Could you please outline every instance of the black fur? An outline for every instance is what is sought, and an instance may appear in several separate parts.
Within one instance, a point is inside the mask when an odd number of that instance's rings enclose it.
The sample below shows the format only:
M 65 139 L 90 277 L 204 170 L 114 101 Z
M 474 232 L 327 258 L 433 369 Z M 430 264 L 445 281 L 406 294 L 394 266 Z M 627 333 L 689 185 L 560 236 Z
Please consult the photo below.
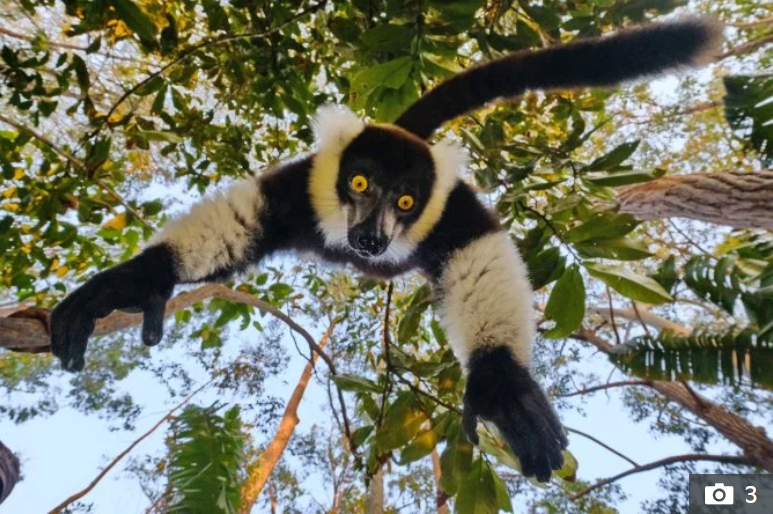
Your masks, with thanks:
M 537 51 L 518 52 L 471 69 L 454 77 L 431 90 L 410 107 L 394 124 L 425 139 L 446 122 L 467 112 L 475 110 L 501 97 L 515 97 L 529 90 L 571 89 L 586 87 L 604 87 L 658 73 L 681 66 L 696 64 L 696 59 L 715 44 L 720 35 L 720 28 L 713 22 L 695 18 L 672 23 L 653 24 L 636 29 L 618 32 L 610 36 L 586 39 Z
M 548 482 L 551 476 L 551 471 L 560 469 L 563 464 L 562 450 L 567 447 L 568 442 L 558 418 L 538 384 L 532 378 L 527 368 L 519 364 L 505 346 L 476 349 L 468 362 L 467 386 L 465 392 L 462 424 L 468 439 L 475 444 L 479 444 L 476 429 L 478 416 L 493 423 L 518 457 L 524 476 L 535 476 L 539 482 Z
M 103 317 L 116 309 L 137 310 L 144 312 L 142 339 L 145 344 L 151 346 L 160 342 L 163 332 L 164 307 L 178 280 L 175 273 L 174 253 L 167 245 L 159 245 L 148 248 L 139 255 L 117 266 L 97 274 L 55 307 L 51 314 L 50 321 L 52 353 L 61 360 L 63 368 L 69 371 L 81 371 L 85 363 L 84 355 L 88 338 L 94 329 L 96 319 Z

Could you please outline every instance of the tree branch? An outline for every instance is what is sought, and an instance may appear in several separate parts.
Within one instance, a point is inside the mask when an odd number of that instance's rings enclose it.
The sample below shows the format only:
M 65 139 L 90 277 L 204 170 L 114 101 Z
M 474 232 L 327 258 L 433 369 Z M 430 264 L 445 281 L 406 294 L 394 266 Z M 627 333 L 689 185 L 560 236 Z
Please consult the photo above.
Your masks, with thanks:
M 759 228 L 773 230 L 773 210 L 769 208 L 773 201 L 773 169 L 754 172 L 724 172 L 666 176 L 649 182 L 624 187 L 619 190 L 620 211 L 632 214 L 643 221 L 676 217 L 688 218 L 736 228 Z
M 592 305 L 585 308 L 588 311 L 597 314 L 606 318 L 612 318 L 612 316 L 625 319 L 632 321 L 640 321 L 660 330 L 667 330 L 681 336 L 689 336 L 693 331 L 689 328 L 664 318 L 662 318 L 650 312 L 641 310 L 637 313 L 635 309 L 612 308 L 610 313 L 610 308 L 605 306 L 604 307 Z
M 639 467 L 639 464 L 630 458 L 587 433 L 565 426 L 563 427 L 569 432 L 577 434 L 590 440 L 614 454 L 625 460 L 630 463 L 635 467 Z
M 692 454 L 673 456 L 646 464 L 635 467 L 619 474 L 599 481 L 577 493 L 568 497 L 572 500 L 577 500 L 597 489 L 615 482 L 621 479 L 634 474 L 652 470 L 661 467 L 673 464 L 687 462 L 699 462 L 704 461 L 728 464 L 745 465 L 752 465 L 750 459 L 744 456 L 722 455 Z
M 210 298 L 216 298 L 252 306 L 279 319 L 304 338 L 312 351 L 318 355 L 327 365 L 332 375 L 338 374 L 335 364 L 316 342 L 310 334 L 290 317 L 274 306 L 247 293 L 233 290 L 221 284 L 210 284 L 178 295 L 167 302 L 165 316 L 168 317 L 179 311 Z M 0 318 L 0 347 L 19 349 L 25 349 L 45 347 L 49 345 L 49 336 L 45 324 L 38 320 L 28 319 Z M 142 313 L 133 314 L 116 311 L 97 321 L 93 335 L 100 336 L 119 331 L 142 323 Z M 337 387 L 338 396 L 341 407 L 345 433 L 351 442 L 351 430 L 342 391 Z
M 651 382 L 646 380 L 630 380 L 626 381 L 615 382 L 599 385 L 565 394 L 556 395 L 556 397 L 564 398 L 569 397 L 588 394 L 598 391 L 619 387 L 630 386 L 652 386 Z
M 61 512 L 68 506 L 86 495 L 106 476 L 109 471 L 140 443 L 154 432 L 167 421 L 171 419 L 174 412 L 186 404 L 197 394 L 213 382 L 214 378 L 195 390 L 169 411 L 153 426 L 132 443 L 122 452 L 117 456 L 103 469 L 87 487 L 69 497 L 50 511 L 49 514 L 57 514 Z

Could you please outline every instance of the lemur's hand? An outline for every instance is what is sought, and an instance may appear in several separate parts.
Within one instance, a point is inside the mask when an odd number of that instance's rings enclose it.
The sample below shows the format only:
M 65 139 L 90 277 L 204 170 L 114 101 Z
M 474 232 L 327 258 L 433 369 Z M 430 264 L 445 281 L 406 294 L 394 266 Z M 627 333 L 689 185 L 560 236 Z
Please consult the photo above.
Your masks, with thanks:
M 64 369 L 70 371 L 81 371 L 85 364 L 85 353 L 88 339 L 94 330 L 96 319 L 106 316 L 115 309 L 144 312 L 142 339 L 145 344 L 151 346 L 160 342 L 162 336 L 165 305 L 172 292 L 175 283 L 173 257 L 169 248 L 162 245 L 150 248 L 126 262 L 97 274 L 57 305 L 53 310 L 50 317 L 51 351 L 62 363 Z
M 479 439 L 476 430 L 478 416 L 496 426 L 518 458 L 524 476 L 535 476 L 539 482 L 549 482 L 552 470 L 559 470 L 563 464 L 562 450 L 569 445 L 559 420 L 540 387 L 530 375 L 528 369 L 518 364 L 505 346 L 489 349 L 479 349 L 473 353 L 468 364 L 469 371 L 464 399 L 464 407 L 462 425 L 469 440 L 477 446 Z

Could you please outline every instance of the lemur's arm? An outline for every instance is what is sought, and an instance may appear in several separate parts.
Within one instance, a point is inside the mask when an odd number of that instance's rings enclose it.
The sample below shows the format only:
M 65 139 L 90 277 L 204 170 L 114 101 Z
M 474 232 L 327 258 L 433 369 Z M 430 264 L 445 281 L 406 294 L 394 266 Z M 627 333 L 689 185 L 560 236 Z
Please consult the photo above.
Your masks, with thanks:
M 478 416 L 495 424 L 519 459 L 524 476 L 534 476 L 541 481 L 549 481 L 552 470 L 560 469 L 563 459 L 561 451 L 568 445 L 561 424 L 542 391 L 529 372 L 534 326 L 532 296 L 525 265 L 509 235 L 499 228 L 493 217 L 477 200 L 468 186 L 460 183 L 450 196 L 444 215 L 435 231 L 420 249 L 424 269 L 432 276 L 436 288 L 441 324 L 447 332 L 449 340 L 466 373 L 467 383 L 464 399 L 463 427 L 471 443 L 478 443 L 476 429 Z M 454 247 L 444 245 L 443 241 L 462 241 L 461 245 Z M 467 223 L 459 225 L 462 217 Z
M 268 199 L 278 196 L 265 190 L 277 187 L 276 178 L 262 178 L 250 177 L 236 183 L 225 192 L 197 203 L 187 215 L 168 223 L 151 241 L 146 249 L 128 261 L 97 274 L 57 305 L 51 315 L 51 337 L 52 353 L 61 360 L 64 369 L 74 371 L 84 369 L 87 340 L 93 331 L 96 319 L 107 315 L 115 309 L 144 312 L 142 339 L 146 345 L 156 345 L 162 338 L 165 305 L 176 284 L 224 279 L 254 263 L 282 245 L 273 229 L 266 231 L 266 226 L 272 224 L 270 217 L 282 216 L 281 210 Z M 277 177 L 280 173 L 291 175 L 303 172 L 306 162 L 296 162 L 287 164 L 267 177 Z M 293 190 L 283 190 L 283 201 L 297 204 L 292 197 Z M 294 181 L 304 183 L 302 178 Z

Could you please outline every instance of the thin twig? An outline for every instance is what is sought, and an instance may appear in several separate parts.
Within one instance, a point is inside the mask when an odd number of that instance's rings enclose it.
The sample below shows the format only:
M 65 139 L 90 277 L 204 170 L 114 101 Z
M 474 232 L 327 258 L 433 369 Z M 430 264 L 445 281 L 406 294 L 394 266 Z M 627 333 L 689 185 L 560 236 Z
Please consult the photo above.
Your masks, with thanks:
M 750 53 L 769 43 L 773 43 L 773 34 L 768 34 L 770 35 L 749 41 L 717 56 L 715 60 L 718 61 L 729 57 L 738 56 Z
M 612 297 L 610 288 L 607 284 L 606 289 L 606 293 L 608 301 L 609 309 L 609 315 L 616 341 L 618 346 L 622 344 L 615 318 L 614 310 L 612 301 Z
M 68 506 L 88 494 L 106 475 L 110 470 L 140 443 L 149 436 L 168 420 L 172 419 L 172 414 L 177 410 L 186 404 L 197 394 L 212 383 L 215 379 L 213 378 L 191 393 L 169 411 L 153 426 L 132 443 L 122 452 L 117 456 L 103 469 L 87 487 L 69 497 L 50 511 L 49 514 L 56 514 L 61 512 Z
M 570 393 L 555 395 L 559 397 L 563 398 L 588 394 L 599 391 L 618 387 L 633 386 L 651 386 L 651 382 L 646 380 L 629 380 L 627 381 L 612 382 L 579 390 Z
M 706 461 L 740 465 L 751 465 L 751 460 L 744 456 L 722 455 L 692 454 L 673 456 L 646 464 L 635 467 L 619 474 L 599 481 L 591 485 L 579 492 L 568 497 L 573 501 L 583 497 L 595 490 L 610 484 L 630 475 L 655 469 L 661 467 L 677 463 Z
M 591 435 L 576 429 L 565 426 L 563 427 L 569 432 L 577 434 L 590 440 L 614 454 L 625 460 L 631 464 L 636 467 L 640 467 L 640 465 L 632 459 L 618 451 Z

